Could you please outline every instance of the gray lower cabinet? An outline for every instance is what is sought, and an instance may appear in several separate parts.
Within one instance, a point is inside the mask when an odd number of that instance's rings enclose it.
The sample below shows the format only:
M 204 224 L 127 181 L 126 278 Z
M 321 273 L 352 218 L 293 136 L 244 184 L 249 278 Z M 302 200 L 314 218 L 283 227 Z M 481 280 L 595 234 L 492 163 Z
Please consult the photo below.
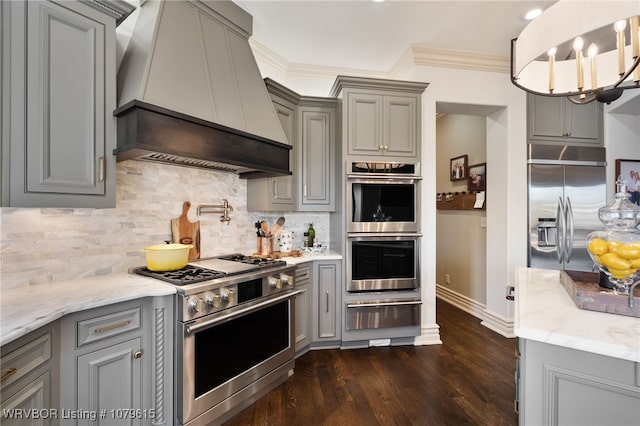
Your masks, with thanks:
M 312 334 L 313 288 L 312 274 L 313 262 L 307 262 L 297 265 L 295 277 L 296 281 L 296 289 L 302 292 L 296 297 L 295 304 L 295 344 L 296 358 L 307 352 L 312 339 Z
M 518 393 L 516 399 L 520 425 L 591 425 L 626 426 L 639 423 L 640 415 L 640 363 L 520 338 L 519 343 L 519 357 L 517 361 L 518 368 L 516 373 Z
M 529 143 L 555 143 L 577 145 L 603 146 L 603 126 L 604 116 L 602 103 L 597 102 L 581 105 L 577 105 L 562 97 L 549 97 L 537 95 L 527 94 L 527 121 Z
M 61 320 L 61 406 L 76 412 L 96 413 L 106 425 L 130 425 L 171 424 L 173 419 L 172 374 L 173 326 L 172 297 L 140 299 L 79 312 L 65 317 Z M 70 424 L 77 425 L 91 424 L 91 418 L 70 419 Z
M 116 104 L 116 18 L 123 16 L 122 2 L 101 0 L 93 2 L 75 1 L 44 1 L 2 2 L 2 145 L 2 206 L 19 207 L 94 207 L 103 208 L 115 206 L 115 157 L 112 152 L 116 144 L 116 122 L 112 114 Z
M 58 355 L 58 322 L 54 322 L 2 347 L 0 387 L 1 402 L 0 423 L 7 426 L 14 425 L 57 425 L 59 417 L 59 397 L 58 386 L 59 382 Z
M 340 310 L 342 294 L 342 281 L 341 260 L 320 260 L 314 261 L 313 268 L 313 282 L 314 286 L 313 301 L 313 342 L 312 346 L 316 347 L 321 346 L 327 346 L 336 347 L 340 345 L 341 335 L 341 314 Z

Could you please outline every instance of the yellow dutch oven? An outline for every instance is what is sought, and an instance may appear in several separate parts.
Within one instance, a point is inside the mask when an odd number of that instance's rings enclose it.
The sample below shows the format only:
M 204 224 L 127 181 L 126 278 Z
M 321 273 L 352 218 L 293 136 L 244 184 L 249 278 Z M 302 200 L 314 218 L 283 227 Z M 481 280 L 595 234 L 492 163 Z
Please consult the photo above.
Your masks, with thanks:
M 174 243 L 170 244 L 160 244 L 147 247 L 143 249 L 146 257 L 146 265 L 149 270 L 157 272 L 162 272 L 178 270 L 183 268 L 187 265 L 189 250 L 194 246 L 189 244 L 181 244 Z

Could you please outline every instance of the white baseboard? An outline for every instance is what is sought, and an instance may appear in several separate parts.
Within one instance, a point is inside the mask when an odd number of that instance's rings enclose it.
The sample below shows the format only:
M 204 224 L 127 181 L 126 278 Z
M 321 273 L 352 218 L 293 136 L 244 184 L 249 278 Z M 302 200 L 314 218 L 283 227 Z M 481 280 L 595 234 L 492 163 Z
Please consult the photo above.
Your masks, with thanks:
M 513 331 L 513 319 L 507 318 L 486 309 L 486 305 L 478 302 L 466 296 L 460 294 L 446 287 L 436 284 L 436 297 L 441 299 L 476 317 L 480 319 L 482 325 L 505 337 L 510 338 L 516 337 Z
M 442 344 L 439 331 L 440 327 L 436 324 L 432 324 L 430 325 L 421 327 L 421 335 L 415 337 L 414 342 L 414 346 L 431 345 Z

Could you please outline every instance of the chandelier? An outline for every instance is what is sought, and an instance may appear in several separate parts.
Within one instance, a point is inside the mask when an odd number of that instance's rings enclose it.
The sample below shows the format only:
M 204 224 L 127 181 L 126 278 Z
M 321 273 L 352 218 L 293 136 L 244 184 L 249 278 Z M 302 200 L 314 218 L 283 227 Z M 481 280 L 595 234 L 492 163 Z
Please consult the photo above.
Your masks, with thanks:
M 640 0 L 610 1 L 585 1 L 561 0 L 548 8 L 525 28 L 518 37 L 511 41 L 511 80 L 514 85 L 530 93 L 547 96 L 565 97 L 575 104 L 585 104 L 595 100 L 608 104 L 620 97 L 625 89 L 640 88 Z

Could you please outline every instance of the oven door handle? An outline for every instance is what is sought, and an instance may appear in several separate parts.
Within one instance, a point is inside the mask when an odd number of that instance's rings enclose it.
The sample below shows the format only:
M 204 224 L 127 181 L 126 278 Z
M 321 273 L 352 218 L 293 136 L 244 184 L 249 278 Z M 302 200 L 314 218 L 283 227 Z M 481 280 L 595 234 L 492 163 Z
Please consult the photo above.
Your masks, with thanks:
M 295 296 L 301 294 L 302 290 L 296 290 L 261 302 L 254 305 L 249 305 L 243 308 L 221 316 L 209 321 L 198 324 L 185 325 L 186 334 L 190 334 L 202 330 L 212 327 L 218 323 L 226 320 L 231 317 L 240 315 L 248 312 L 254 310 L 265 307 Z
M 399 301 L 395 302 L 387 302 L 357 303 L 347 304 L 347 308 L 371 307 L 386 306 L 391 306 L 414 305 L 420 305 L 423 303 L 420 301 Z

